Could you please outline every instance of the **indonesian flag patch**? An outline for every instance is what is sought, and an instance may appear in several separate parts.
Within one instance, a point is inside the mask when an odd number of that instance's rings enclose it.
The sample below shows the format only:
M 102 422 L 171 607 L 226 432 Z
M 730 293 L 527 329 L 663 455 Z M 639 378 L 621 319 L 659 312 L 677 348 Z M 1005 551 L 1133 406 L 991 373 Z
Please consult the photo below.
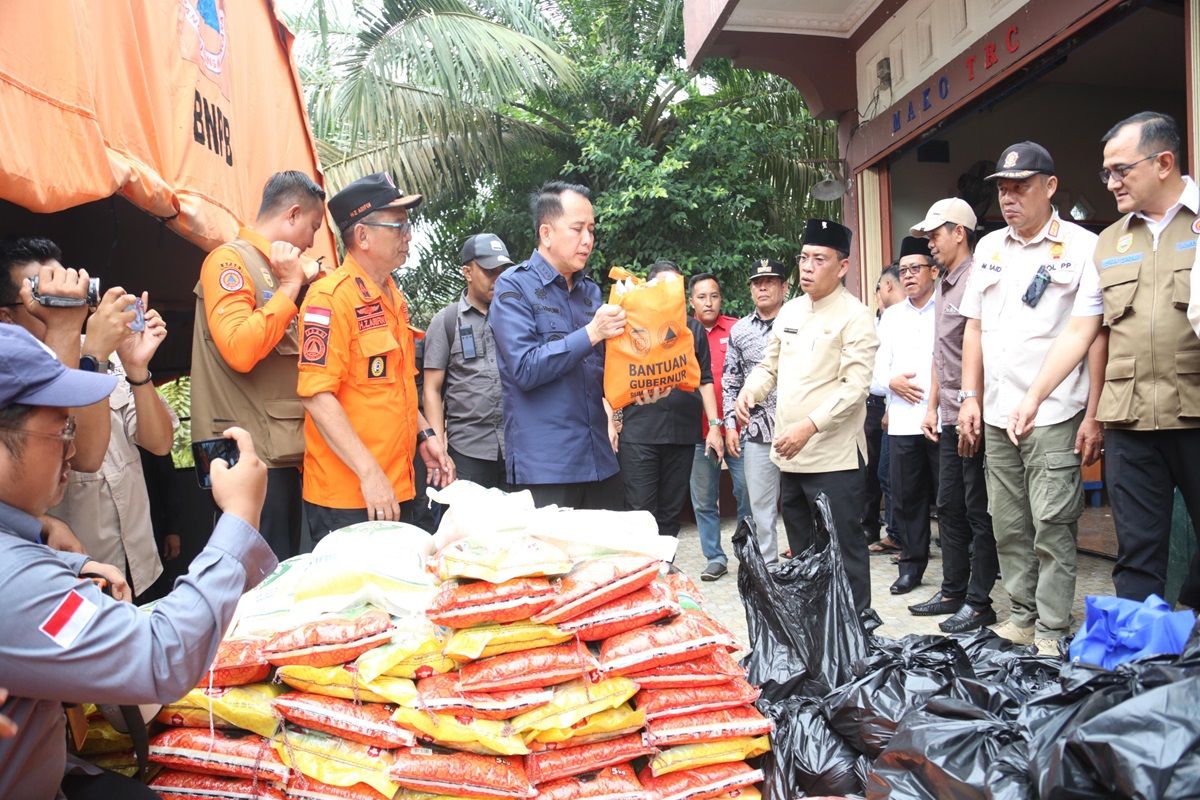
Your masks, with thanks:
M 65 649 L 71 646 L 87 624 L 97 612 L 97 605 L 83 597 L 77 590 L 71 590 L 41 625 L 39 629 L 59 646 Z

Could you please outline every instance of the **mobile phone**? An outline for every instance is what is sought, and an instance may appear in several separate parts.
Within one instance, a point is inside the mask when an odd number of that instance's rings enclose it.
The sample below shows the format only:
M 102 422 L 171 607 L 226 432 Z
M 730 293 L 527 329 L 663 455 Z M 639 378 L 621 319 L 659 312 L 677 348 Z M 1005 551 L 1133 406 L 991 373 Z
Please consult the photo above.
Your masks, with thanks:
M 462 348 L 462 354 L 463 360 L 474 360 L 477 356 L 476 344 L 474 336 L 474 332 L 470 325 L 465 324 L 461 326 L 459 331 Z
M 218 438 L 193 442 L 192 449 L 196 474 L 199 485 L 202 489 L 212 489 L 210 470 L 212 461 L 218 458 L 225 460 L 229 467 L 235 466 L 241 454 L 235 439 Z
M 145 329 L 145 306 L 141 298 L 137 298 L 134 303 L 125 310 L 134 310 L 136 317 L 129 325 L 130 330 L 134 332 L 143 332 Z
M 706 446 L 705 451 L 705 455 L 713 465 L 719 467 L 722 459 L 721 458 L 712 447 Z

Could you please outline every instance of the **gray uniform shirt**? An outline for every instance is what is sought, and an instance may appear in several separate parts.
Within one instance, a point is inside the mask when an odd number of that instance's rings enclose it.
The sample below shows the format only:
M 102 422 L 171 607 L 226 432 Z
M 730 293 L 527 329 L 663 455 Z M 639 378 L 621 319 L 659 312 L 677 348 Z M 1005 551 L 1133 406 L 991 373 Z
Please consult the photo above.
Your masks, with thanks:
M 210 664 L 242 593 L 260 583 L 278 564 L 266 542 L 246 522 L 224 513 L 205 547 L 169 595 L 148 613 L 105 596 L 95 584 L 76 577 L 88 557 L 58 553 L 40 543 L 40 523 L 32 516 L 0 502 L 0 607 L 0 683 L 11 695 L 0 710 L 19 726 L 17 737 L 0 740 L 0 797 L 48 800 L 58 797 L 66 759 L 64 702 L 90 702 L 106 704 L 170 703 L 195 687 Z
M 737 430 L 735 409 L 737 397 L 751 371 L 761 361 L 775 320 L 765 320 L 755 311 L 736 322 L 730 332 L 722 376 L 722 386 L 723 414 L 727 430 Z M 751 409 L 749 423 L 741 432 L 741 440 L 767 444 L 773 442 L 776 404 L 776 390 L 772 388 L 766 398 Z
M 446 432 L 449 445 L 458 453 L 473 458 L 490 461 L 503 459 L 503 425 L 501 389 L 492 330 L 487 323 L 487 315 L 469 304 L 465 291 L 457 302 L 435 314 L 426 331 L 424 369 L 444 370 L 443 399 Z M 465 358 L 462 331 L 465 326 L 473 332 L 475 358 Z M 458 312 L 451 336 L 447 336 L 446 317 L 456 306 Z

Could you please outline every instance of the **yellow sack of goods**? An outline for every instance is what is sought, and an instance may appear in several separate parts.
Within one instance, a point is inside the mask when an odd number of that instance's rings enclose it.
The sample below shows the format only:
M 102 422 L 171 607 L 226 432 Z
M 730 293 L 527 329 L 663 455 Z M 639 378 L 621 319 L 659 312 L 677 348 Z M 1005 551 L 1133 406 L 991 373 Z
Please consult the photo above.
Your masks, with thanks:
M 260 683 L 233 687 L 195 688 L 182 698 L 163 707 L 156 717 L 159 722 L 176 727 L 208 727 L 210 713 L 214 727 L 232 727 L 244 729 L 269 738 L 276 733 L 280 721 L 272 706 L 272 701 L 286 690 L 283 686 Z
M 293 688 L 307 692 L 363 702 L 388 702 L 406 706 L 415 703 L 418 696 L 415 685 L 410 679 L 381 676 L 370 681 L 365 680 L 352 666 L 312 667 L 301 665 L 290 665 L 277 668 L 276 677 Z
M 649 767 L 654 777 L 682 770 L 693 769 L 714 764 L 742 761 L 766 753 L 771 749 L 768 736 L 738 737 L 677 746 L 664 749 L 650 758 Z
M 392 751 L 356 743 L 328 734 L 287 728 L 272 739 L 272 746 L 284 764 L 308 777 L 333 786 L 350 787 L 363 782 L 387 797 L 392 797 L 399 787 L 388 779 L 387 772 L 394 762 L 394 755 Z
M 131 750 L 133 746 L 132 740 L 128 734 L 117 730 L 101 716 L 97 715 L 88 718 L 88 727 L 83 746 L 79 751 L 80 755 L 90 756 Z
M 608 274 L 614 281 L 608 303 L 621 306 L 626 311 L 626 323 L 623 333 L 605 341 L 604 394 L 614 410 L 624 408 L 652 390 L 673 389 L 696 391 L 700 381 L 700 367 L 695 355 L 693 336 L 687 324 L 687 309 L 683 277 L 674 273 L 663 273 L 647 283 L 619 267 L 613 267 Z
M 489 720 L 462 713 L 452 714 L 439 714 L 422 709 L 401 707 L 393 713 L 392 719 L 403 727 L 436 744 L 462 751 L 483 755 L 525 755 L 529 751 L 521 737 L 516 734 L 512 725 L 508 721 Z
M 630 733 L 638 731 L 645 725 L 645 716 L 643 712 L 633 709 L 630 704 L 624 703 L 616 708 L 604 710 L 591 715 L 572 727 L 549 729 L 526 734 L 526 741 L 535 749 L 552 749 L 556 746 L 573 746 L 608 740 Z
M 553 697 L 549 703 L 519 715 L 512 720 L 512 727 L 519 731 L 541 731 L 570 728 L 582 720 L 602 711 L 616 709 L 631 698 L 638 690 L 637 684 L 627 678 L 615 677 L 592 683 L 585 679 L 575 680 L 555 688 Z
M 397 629 L 389 643 L 361 655 L 354 664 L 358 672 L 366 680 L 372 680 L 380 676 L 387 676 L 403 678 L 420 678 L 451 671 L 457 668 L 459 663 L 442 652 L 449 637 L 447 629 L 436 626 L 421 617 L 401 622 L 404 627 Z
M 485 625 L 454 631 L 444 648 L 444 653 L 455 660 L 465 662 L 508 653 L 556 645 L 570 640 L 572 635 L 551 624 L 537 624 L 529 622 L 518 622 L 505 625 Z
M 500 537 L 474 536 L 456 541 L 444 548 L 438 556 L 438 577 L 443 580 L 462 578 L 481 580 L 497 584 L 516 578 L 562 575 L 570 571 L 573 562 L 560 548 L 530 536 L 512 535 Z

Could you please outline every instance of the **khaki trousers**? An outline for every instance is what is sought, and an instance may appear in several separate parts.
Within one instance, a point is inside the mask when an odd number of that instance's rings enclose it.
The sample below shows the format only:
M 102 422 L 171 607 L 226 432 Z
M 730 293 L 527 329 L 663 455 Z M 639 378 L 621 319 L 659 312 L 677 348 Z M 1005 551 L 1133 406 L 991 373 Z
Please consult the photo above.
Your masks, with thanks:
M 988 497 L 1003 583 L 1011 598 L 1013 622 L 1023 627 L 1036 626 L 1036 636 L 1055 637 L 1069 632 L 1072 622 L 1071 611 L 1075 595 L 1077 523 L 1084 507 L 1079 455 L 1073 453 L 1075 438 L 1083 416 L 1082 412 L 1069 420 L 1036 428 L 1015 447 L 1009 440 L 1005 429 L 985 424 L 985 442 Z

